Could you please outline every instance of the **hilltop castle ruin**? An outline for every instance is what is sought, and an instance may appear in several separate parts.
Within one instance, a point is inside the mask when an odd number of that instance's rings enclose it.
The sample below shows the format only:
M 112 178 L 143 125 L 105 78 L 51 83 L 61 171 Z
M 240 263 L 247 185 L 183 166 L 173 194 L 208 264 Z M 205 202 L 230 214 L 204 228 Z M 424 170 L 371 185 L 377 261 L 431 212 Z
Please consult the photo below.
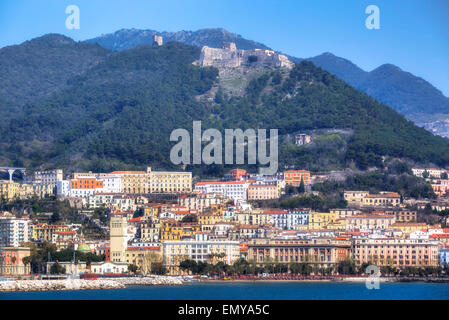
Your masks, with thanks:
M 233 68 L 242 66 L 261 67 L 283 67 L 291 69 L 295 65 L 285 55 L 279 54 L 271 50 L 260 49 L 248 50 L 238 50 L 235 43 L 231 42 L 224 42 L 221 48 L 212 48 L 205 46 L 202 48 L 199 63 L 202 66 L 213 66 L 219 68 Z

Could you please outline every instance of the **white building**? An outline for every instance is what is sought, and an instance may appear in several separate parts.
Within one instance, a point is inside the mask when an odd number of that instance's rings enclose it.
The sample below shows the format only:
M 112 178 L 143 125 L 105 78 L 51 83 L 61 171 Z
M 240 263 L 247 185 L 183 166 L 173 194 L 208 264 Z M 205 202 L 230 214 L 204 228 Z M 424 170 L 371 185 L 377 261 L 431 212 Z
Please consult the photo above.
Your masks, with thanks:
M 30 229 L 29 225 L 30 223 L 29 219 L 25 219 L 17 218 L 13 216 L 4 216 L 0 218 L 0 247 L 19 247 L 23 243 L 29 241 Z
M 172 241 L 165 241 L 162 243 L 163 257 L 164 264 L 169 268 L 178 268 L 180 261 L 178 260 L 190 259 L 199 262 L 210 262 L 212 255 L 224 254 L 224 257 L 219 260 L 230 265 L 240 257 L 240 245 L 238 241 L 220 240 L 209 240 L 208 235 L 206 234 L 197 234 L 195 239 Z
M 195 191 L 202 193 L 210 193 L 221 194 L 228 198 L 232 200 L 247 200 L 247 191 L 249 183 L 245 181 L 212 181 L 210 182 L 199 182 L 195 184 Z
M 448 173 L 448 170 L 443 169 L 431 168 L 424 169 L 420 168 L 413 168 L 412 171 L 414 175 L 419 177 L 423 177 L 423 174 L 426 170 L 429 174 L 429 178 L 433 178 L 440 179 L 443 173 Z
M 302 211 L 297 210 L 293 211 L 281 210 L 274 211 L 268 211 L 264 212 L 272 216 L 273 225 L 278 228 L 283 229 L 295 229 L 296 226 L 303 225 L 308 225 L 309 215 L 309 211 L 305 210 L 300 210 Z
M 97 274 L 120 274 L 127 273 L 128 271 L 128 263 L 124 262 L 118 262 L 106 261 L 104 262 L 92 262 L 90 268 L 92 273 Z
M 70 181 L 68 180 L 60 180 L 62 181 L 58 181 L 56 185 L 57 192 L 57 196 L 60 197 L 67 197 L 69 196 L 70 186 Z
M 42 171 L 38 171 L 34 173 L 34 183 L 46 185 L 52 185 L 56 186 L 57 182 L 63 180 L 63 170 L 61 169 L 54 169 L 56 170 Z
M 122 190 L 122 183 L 121 185 L 122 180 L 120 175 L 108 174 L 109 175 L 102 176 L 98 179 L 102 181 L 103 181 L 103 188 L 97 191 L 97 192 L 106 193 L 120 193 Z

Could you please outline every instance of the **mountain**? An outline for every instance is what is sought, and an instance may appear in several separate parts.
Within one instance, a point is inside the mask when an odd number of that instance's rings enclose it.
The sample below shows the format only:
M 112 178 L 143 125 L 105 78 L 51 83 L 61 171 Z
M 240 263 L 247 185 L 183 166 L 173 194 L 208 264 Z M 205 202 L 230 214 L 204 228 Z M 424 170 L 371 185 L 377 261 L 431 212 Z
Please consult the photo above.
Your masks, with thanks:
M 423 79 L 403 70 L 396 66 L 391 64 L 385 64 L 377 68 L 370 72 L 366 72 L 348 60 L 341 58 L 329 53 L 327 53 L 308 59 L 316 65 L 332 73 L 349 84 L 375 98 L 381 102 L 393 107 L 394 109 L 410 118 L 423 118 L 430 114 L 449 114 L 449 98 L 444 96 L 442 92 Z
M 327 71 L 335 75 L 357 89 L 390 106 L 402 114 L 418 122 L 426 122 L 430 114 L 449 114 L 449 98 L 445 97 L 439 90 L 426 81 L 391 64 L 385 64 L 370 72 L 365 71 L 350 61 L 327 52 L 321 55 L 307 59 Z M 110 50 L 122 50 L 129 49 L 141 44 L 151 44 L 153 35 L 157 34 L 163 36 L 165 42 L 176 41 L 195 46 L 221 47 L 223 42 L 235 42 L 238 49 L 253 49 L 257 48 L 270 49 L 263 44 L 243 38 L 239 35 L 232 33 L 220 28 L 194 31 L 162 32 L 151 30 L 125 29 L 86 41 L 90 43 L 97 43 Z M 288 56 L 290 60 L 299 63 L 304 59 L 291 56 Z
M 88 43 L 96 43 L 110 50 L 124 50 L 133 48 L 139 45 L 147 44 L 152 44 L 154 35 L 162 36 L 165 42 L 175 41 L 190 45 L 201 47 L 206 46 L 217 48 L 221 48 L 223 42 L 234 42 L 239 49 L 257 49 L 255 48 L 270 49 L 266 46 L 257 42 L 245 39 L 238 35 L 221 28 L 209 28 L 196 31 L 160 32 L 153 30 L 123 29 L 111 34 L 104 35 L 85 41 Z
M 170 42 L 160 47 L 147 45 L 119 51 L 103 51 L 97 60 L 86 54 L 87 62 L 79 61 L 82 65 L 91 63 L 83 72 L 75 72 L 59 87 L 52 92 L 28 102 L 14 113 L 4 117 L 0 123 L 0 163 L 37 168 L 61 167 L 70 170 L 95 170 L 100 171 L 151 165 L 157 168 L 175 168 L 170 162 L 170 133 L 177 128 L 191 129 L 193 120 L 201 120 L 205 128 L 277 128 L 283 137 L 305 130 L 322 130 L 335 129 L 349 134 L 321 135 L 310 148 L 299 148 L 283 142 L 280 147 L 281 171 L 284 166 L 294 166 L 319 170 L 330 166 L 345 167 L 353 163 L 362 168 L 382 166 L 383 156 L 407 158 L 419 162 L 431 162 L 441 166 L 449 163 L 449 142 L 416 126 L 387 106 L 376 101 L 308 61 L 302 61 L 291 70 L 271 70 L 251 80 L 241 96 L 229 96 L 222 91 L 217 68 L 204 68 L 191 64 L 200 57 L 200 47 Z M 73 49 L 74 43 L 67 41 L 60 50 L 78 50 L 81 61 L 86 50 L 84 46 Z M 35 42 L 37 52 L 53 51 L 47 41 Z M 24 78 L 35 72 L 34 67 L 23 64 L 21 68 Z M 214 165 L 188 169 L 215 170 Z M 216 92 L 214 99 L 203 99 L 212 92 Z M 20 88 L 20 78 L 10 86 Z M 39 59 L 46 61 L 46 55 L 42 54 Z M 14 59 L 13 52 L 7 59 Z M 0 102 L 6 99 L 0 94 Z M 13 65 L 11 61 L 0 62 Z
M 18 45 L 10 46 L 0 49 L 0 100 L 3 106 L 10 105 L 9 109 L 2 108 L 1 112 L 14 112 L 21 106 L 48 96 L 66 85 L 66 81 L 75 75 L 80 74 L 104 60 L 109 53 L 109 51 L 96 44 L 92 44 L 81 42 L 76 42 L 69 38 L 58 34 L 49 34 Z

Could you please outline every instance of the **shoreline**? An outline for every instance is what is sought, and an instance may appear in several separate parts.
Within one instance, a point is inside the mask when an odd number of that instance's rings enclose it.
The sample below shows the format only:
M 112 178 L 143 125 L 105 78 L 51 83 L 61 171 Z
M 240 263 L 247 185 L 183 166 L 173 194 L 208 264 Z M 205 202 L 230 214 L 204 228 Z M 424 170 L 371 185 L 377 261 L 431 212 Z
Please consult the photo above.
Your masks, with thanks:
M 172 286 L 185 285 L 197 283 L 294 283 L 311 283 L 315 282 L 332 283 L 362 283 L 373 279 L 369 277 L 353 277 L 329 279 L 231 279 L 227 280 L 221 279 L 205 279 L 189 281 L 182 280 L 178 278 L 163 276 L 152 276 L 140 278 L 109 278 L 94 280 L 83 280 L 77 279 L 73 280 L 17 280 L 0 282 L 0 293 L 13 292 L 28 292 L 51 291 L 86 290 L 107 290 L 122 289 L 134 286 Z M 382 283 L 390 282 L 391 283 L 417 282 L 428 283 L 449 283 L 449 278 L 381 278 L 378 279 Z
M 163 276 L 148 276 L 150 277 L 134 278 L 109 278 L 94 280 L 73 279 L 59 280 L 16 280 L 0 282 L 0 293 L 5 292 L 20 292 L 53 291 L 82 290 L 101 290 L 122 289 L 127 287 L 136 285 L 153 286 L 168 286 L 181 285 L 184 283 L 182 280 L 175 278 Z

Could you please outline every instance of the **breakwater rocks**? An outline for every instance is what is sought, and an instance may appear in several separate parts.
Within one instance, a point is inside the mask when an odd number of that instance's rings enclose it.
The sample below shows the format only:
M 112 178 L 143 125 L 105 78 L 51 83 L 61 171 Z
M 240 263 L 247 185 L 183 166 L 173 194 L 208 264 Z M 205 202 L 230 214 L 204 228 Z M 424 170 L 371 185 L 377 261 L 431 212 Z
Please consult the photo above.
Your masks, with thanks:
M 113 282 L 114 281 L 126 286 L 133 285 L 180 285 L 184 283 L 181 279 L 172 277 L 164 276 L 149 276 L 145 277 L 134 277 L 114 278 Z
M 149 277 L 134 277 L 126 278 L 128 277 L 108 279 L 88 280 L 71 279 L 69 280 L 20 280 L 0 282 L 0 292 L 31 291 L 49 291 L 72 290 L 88 290 L 111 289 L 120 289 L 130 285 L 180 285 L 184 283 L 181 280 L 176 278 L 161 276 L 151 276 Z

